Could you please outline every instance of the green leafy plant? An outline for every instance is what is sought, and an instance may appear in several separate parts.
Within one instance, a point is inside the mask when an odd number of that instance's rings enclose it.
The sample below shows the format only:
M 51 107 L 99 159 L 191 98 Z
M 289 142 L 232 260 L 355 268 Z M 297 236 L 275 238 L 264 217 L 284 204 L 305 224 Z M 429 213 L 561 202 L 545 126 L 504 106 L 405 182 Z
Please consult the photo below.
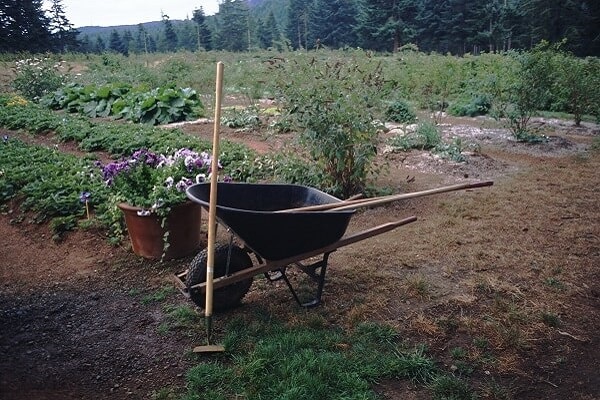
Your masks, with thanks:
M 23 212 L 30 211 L 34 213 L 32 220 L 36 222 L 43 222 L 57 217 L 52 225 L 55 234 L 61 234 L 75 226 L 70 216 L 80 218 L 85 215 L 85 206 L 81 203 L 80 196 L 83 191 L 94 192 L 94 197 L 90 199 L 91 205 L 107 200 L 107 193 L 102 182 L 91 182 L 89 177 L 92 172 L 92 168 L 89 161 L 43 147 L 29 145 L 5 135 L 0 144 L 0 204 L 13 199 L 18 199 L 19 209 Z
M 388 105 L 385 115 L 387 120 L 400 123 L 409 124 L 415 122 L 417 118 L 416 114 L 410 105 L 406 101 L 402 100 L 397 100 Z
M 418 123 L 416 130 L 403 135 L 398 135 L 390 138 L 389 143 L 392 147 L 403 151 L 407 151 L 411 149 L 430 150 L 435 148 L 442 143 L 441 135 L 439 129 L 436 124 L 428 121 Z
M 476 94 L 468 98 L 462 98 L 450 105 L 448 109 L 449 114 L 456 116 L 466 116 L 473 117 L 488 114 L 492 106 L 492 102 L 488 95 L 484 94 Z
M 184 120 L 190 117 L 196 117 L 201 115 L 202 105 L 197 94 L 193 89 L 189 88 L 160 87 L 149 92 L 137 94 L 132 98 L 125 100 L 128 103 L 122 107 L 118 114 L 124 118 L 135 122 L 139 122 L 152 125 L 165 124 Z M 117 102 L 119 108 L 122 106 Z
M 361 191 L 365 188 L 368 178 L 378 172 L 373 163 L 375 157 L 378 126 L 375 122 L 383 84 L 382 68 L 380 63 L 376 63 L 363 59 L 353 58 L 322 60 L 309 56 L 298 55 L 298 59 L 288 62 L 274 61 L 272 67 L 275 78 L 275 89 L 280 95 L 300 134 L 300 142 L 308 151 L 309 160 L 317 164 L 324 172 L 328 180 L 321 189 L 346 197 Z
M 224 108 L 221 120 L 221 124 L 231 128 L 247 128 L 251 129 L 258 128 L 261 124 L 258 106 L 251 106 L 242 108 L 234 107 Z
M 65 76 L 61 73 L 59 69 L 62 62 L 57 62 L 48 57 L 40 58 L 35 57 L 17 61 L 14 68 L 16 76 L 12 83 L 13 87 L 27 98 L 31 100 L 38 100 L 47 94 L 61 87 L 65 82 Z
M 100 86 L 92 85 L 83 86 L 73 83 L 59 89 L 45 97 L 41 103 L 53 109 L 65 109 L 70 112 L 79 112 L 91 118 L 113 116 L 137 122 L 153 125 L 165 124 L 184 120 L 201 115 L 203 111 L 203 106 L 196 92 L 189 88 L 176 88 L 172 86 L 159 87 L 150 91 L 133 90 L 131 85 L 118 83 Z

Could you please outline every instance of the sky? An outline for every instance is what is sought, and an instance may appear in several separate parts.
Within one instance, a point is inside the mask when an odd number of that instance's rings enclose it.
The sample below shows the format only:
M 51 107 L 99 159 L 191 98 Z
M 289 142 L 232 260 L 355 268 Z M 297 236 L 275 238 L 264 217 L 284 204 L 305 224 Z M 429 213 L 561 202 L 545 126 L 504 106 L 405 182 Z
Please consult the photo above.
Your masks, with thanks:
M 191 18 L 194 9 L 202 7 L 206 15 L 212 15 L 218 12 L 218 0 L 61 0 L 67 18 L 75 28 L 85 26 L 101 26 L 134 25 L 144 22 L 157 21 L 161 20 L 161 14 L 168 15 L 171 20 Z M 46 8 L 50 1 L 45 1 Z

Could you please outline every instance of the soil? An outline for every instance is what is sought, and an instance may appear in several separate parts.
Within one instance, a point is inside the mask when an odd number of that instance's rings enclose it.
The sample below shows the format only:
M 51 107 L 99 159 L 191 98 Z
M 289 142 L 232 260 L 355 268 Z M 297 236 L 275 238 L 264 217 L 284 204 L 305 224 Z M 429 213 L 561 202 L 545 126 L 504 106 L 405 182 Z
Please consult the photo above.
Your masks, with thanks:
M 486 119 L 444 118 L 444 136 L 459 137 L 473 149 L 464 163 L 451 162 L 422 151 L 399 153 L 381 150 L 378 161 L 388 162 L 388 173 L 377 182 L 398 192 L 411 192 L 465 181 L 494 180 L 492 187 L 414 199 L 358 212 L 351 221 L 349 233 L 414 214 L 418 221 L 332 253 L 322 305 L 308 311 L 300 309 L 284 286 L 257 278 L 241 307 L 216 316 L 215 333 L 218 341 L 229 319 L 264 311 L 279 319 L 296 321 L 318 316 L 333 324 L 349 328 L 365 320 L 392 324 L 407 343 L 427 345 L 429 355 L 438 360 L 441 367 L 465 377 L 483 399 L 600 399 L 600 222 L 600 151 L 592 149 L 600 134 L 596 124 L 577 127 L 566 121 L 540 120 L 536 122 L 549 141 L 535 144 L 517 143 L 508 132 Z M 195 364 L 212 360 L 192 353 L 191 348 L 206 341 L 200 317 L 196 328 L 177 325 L 168 311 L 191 302 L 175 289 L 173 274 L 187 269 L 190 258 L 162 263 L 143 260 L 133 256 L 127 244 L 112 247 L 99 231 L 81 230 L 70 233 L 60 242 L 54 242 L 48 226 L 32 224 L 9 206 L 0 217 L 0 399 L 145 399 L 184 392 L 186 371 Z M 223 129 L 222 137 L 243 142 L 260 152 L 281 148 L 291 137 L 268 135 L 262 132 Z M 384 381 L 374 389 L 385 399 L 430 399 L 432 392 L 404 381 Z M 24 133 L 2 132 L 79 155 L 76 145 L 59 143 L 52 134 L 34 137 Z M 206 121 L 181 127 L 186 133 L 209 138 L 213 127 Z

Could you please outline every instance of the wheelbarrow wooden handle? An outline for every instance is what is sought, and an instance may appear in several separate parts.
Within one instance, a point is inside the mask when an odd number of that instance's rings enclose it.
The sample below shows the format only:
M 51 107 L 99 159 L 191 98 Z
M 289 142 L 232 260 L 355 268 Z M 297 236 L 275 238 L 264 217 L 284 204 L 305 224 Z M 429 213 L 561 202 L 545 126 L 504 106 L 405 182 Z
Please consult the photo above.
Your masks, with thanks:
M 482 181 L 471 183 L 463 183 L 416 192 L 370 198 L 364 199 L 350 200 L 334 203 L 330 203 L 282 210 L 274 211 L 280 213 L 314 211 L 340 211 L 352 209 L 360 207 L 365 207 L 381 205 L 400 200 L 427 196 L 429 195 L 449 192 L 453 191 L 471 189 L 489 186 L 493 186 L 493 181 Z

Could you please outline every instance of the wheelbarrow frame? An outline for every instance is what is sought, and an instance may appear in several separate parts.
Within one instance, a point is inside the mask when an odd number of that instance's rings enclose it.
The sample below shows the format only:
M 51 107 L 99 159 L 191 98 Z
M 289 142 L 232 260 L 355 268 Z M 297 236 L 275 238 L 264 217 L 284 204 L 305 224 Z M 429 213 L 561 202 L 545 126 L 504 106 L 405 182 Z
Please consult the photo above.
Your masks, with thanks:
M 331 244 L 320 248 L 278 260 L 266 260 L 245 245 L 243 249 L 255 257 L 257 264 L 243 270 L 213 279 L 213 286 L 215 290 L 251 278 L 259 274 L 264 274 L 267 279 L 272 282 L 281 279 L 285 282 L 296 302 L 303 307 L 313 307 L 320 304 L 324 286 L 329 256 L 333 252 L 340 248 L 387 232 L 417 220 L 414 216 L 383 224 L 346 236 Z M 286 267 L 294 266 L 307 275 L 316 283 L 315 297 L 308 301 L 301 300 L 286 273 Z M 206 291 L 206 282 L 199 283 L 188 287 L 185 282 L 189 269 L 177 275 L 175 281 L 185 295 L 189 297 L 189 292 L 193 290 Z M 320 260 L 306 264 L 302 263 L 307 260 L 321 255 Z M 229 245 L 233 247 L 233 236 Z

